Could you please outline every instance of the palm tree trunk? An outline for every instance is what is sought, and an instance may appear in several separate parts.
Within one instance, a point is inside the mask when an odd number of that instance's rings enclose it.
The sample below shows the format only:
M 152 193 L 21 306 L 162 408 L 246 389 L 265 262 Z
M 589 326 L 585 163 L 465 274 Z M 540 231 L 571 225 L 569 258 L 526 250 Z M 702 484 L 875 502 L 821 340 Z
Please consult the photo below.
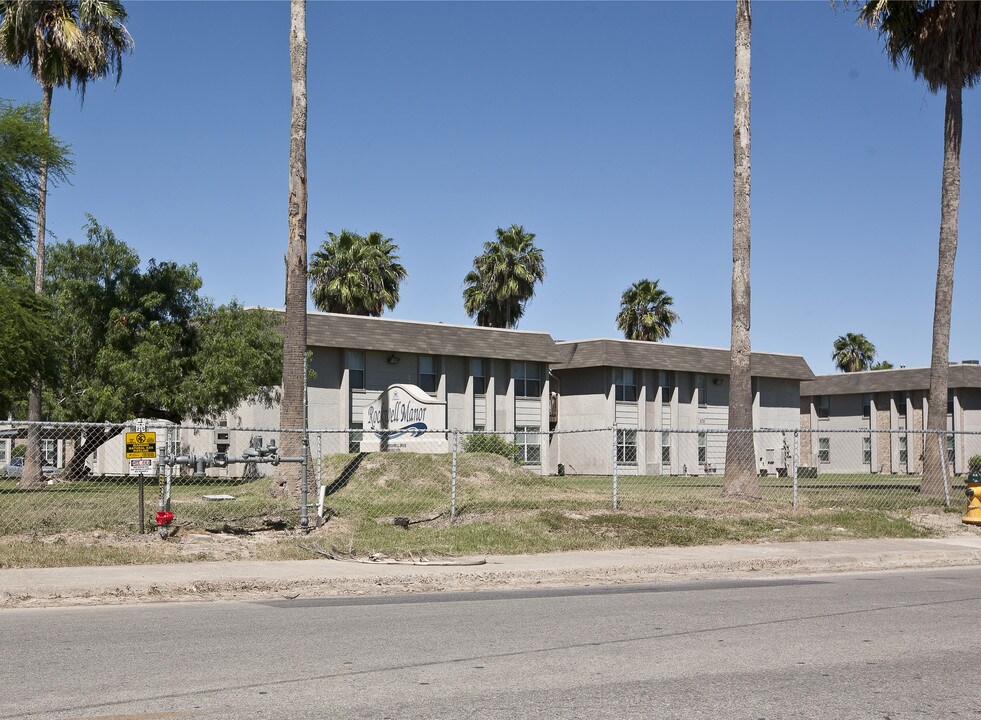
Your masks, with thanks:
M 42 473 L 43 461 L 40 450 L 40 428 L 39 424 L 42 419 L 42 385 L 40 377 L 36 377 L 29 391 L 27 420 L 33 424 L 28 426 L 23 474 L 19 482 L 21 488 L 39 487 L 44 484 Z M 39 176 L 39 199 L 37 219 L 36 259 L 35 270 L 35 294 L 44 295 L 46 213 L 46 202 L 48 169 L 47 162 L 42 160 Z M 42 109 L 45 132 L 50 132 L 50 116 L 53 91 L 53 86 L 43 86 Z
M 760 494 L 755 468 L 755 452 L 752 432 L 732 432 L 752 430 L 750 315 L 751 300 L 750 277 L 750 251 L 751 247 L 750 216 L 751 164 L 750 91 L 751 11 L 750 0 L 737 0 L 736 17 L 734 117 L 733 145 L 734 159 L 733 262 L 731 312 L 731 351 L 728 426 L 724 488 L 724 495 L 757 498 Z
M 944 133 L 944 148 L 938 266 L 936 284 L 927 429 L 932 433 L 926 440 L 921 494 L 936 497 L 943 497 L 943 477 L 940 456 L 940 446 L 945 447 L 944 436 L 947 430 L 947 404 L 949 365 L 949 345 L 955 257 L 957 248 L 960 186 L 960 151 L 962 135 L 962 83 L 951 80 L 947 85 Z
M 305 360 L 307 345 L 306 309 L 307 299 L 307 255 L 306 240 L 307 206 L 306 149 L 307 104 L 306 81 L 307 41 L 305 27 L 305 0 L 291 0 L 290 60 L 292 88 L 288 216 L 289 240 L 286 262 L 286 285 L 281 408 L 280 425 L 282 429 L 297 429 L 304 426 Z M 287 463 L 279 466 L 272 493 L 279 495 L 285 493 L 298 497 L 300 492 L 300 465 Z M 302 436 L 297 433 L 280 433 L 280 453 L 286 457 L 299 457 L 303 451 Z

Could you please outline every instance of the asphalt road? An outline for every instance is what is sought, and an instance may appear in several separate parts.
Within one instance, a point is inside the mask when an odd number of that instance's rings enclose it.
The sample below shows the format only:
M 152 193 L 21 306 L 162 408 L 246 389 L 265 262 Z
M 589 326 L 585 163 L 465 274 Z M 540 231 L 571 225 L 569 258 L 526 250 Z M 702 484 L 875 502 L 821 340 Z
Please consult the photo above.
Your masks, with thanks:
M 512 592 L 294 600 L 242 603 L 178 604 L 0 611 L 0 718 L 392 718 L 767 718 L 981 718 L 979 616 L 981 609 L 981 568 L 770 580 Z

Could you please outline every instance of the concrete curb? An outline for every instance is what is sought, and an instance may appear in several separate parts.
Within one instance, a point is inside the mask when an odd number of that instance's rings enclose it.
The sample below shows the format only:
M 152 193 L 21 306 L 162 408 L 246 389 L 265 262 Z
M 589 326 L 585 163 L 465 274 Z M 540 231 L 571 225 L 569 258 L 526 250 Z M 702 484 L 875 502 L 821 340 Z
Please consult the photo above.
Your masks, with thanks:
M 0 570 L 0 608 L 119 604 L 149 602 L 204 601 L 403 594 L 408 593 L 668 582 L 743 576 L 764 577 L 981 565 L 981 536 L 969 535 L 943 539 L 917 540 L 876 540 L 736 545 L 678 548 L 633 548 L 624 550 L 488 557 L 486 564 L 477 566 L 427 566 L 371 564 L 326 560 L 268 562 L 217 562 L 162 565 Z

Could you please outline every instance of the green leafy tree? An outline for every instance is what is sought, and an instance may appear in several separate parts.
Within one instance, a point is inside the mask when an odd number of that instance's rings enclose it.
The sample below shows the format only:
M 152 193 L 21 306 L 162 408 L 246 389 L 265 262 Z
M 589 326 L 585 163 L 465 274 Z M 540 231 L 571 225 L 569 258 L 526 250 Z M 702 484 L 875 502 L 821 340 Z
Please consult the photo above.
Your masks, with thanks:
M 644 279 L 634 283 L 622 294 L 620 310 L 616 317 L 617 326 L 628 340 L 660 341 L 669 337 L 673 324 L 681 321 L 678 315 L 672 308 L 674 299 L 660 288 L 658 280 Z
M 845 373 L 869 370 L 874 365 L 876 356 L 876 347 L 861 333 L 847 333 L 836 339 L 833 346 L 834 350 L 831 356 L 838 370 Z
M 875 363 L 871 368 L 873 371 L 893 369 L 893 365 L 891 362 L 884 360 Z
M 73 167 L 68 147 L 47 132 L 39 104 L 14 105 L 8 101 L 0 100 L 0 270 L 27 275 L 31 251 L 30 246 L 39 196 L 39 177 L 46 167 L 52 182 L 64 180 Z
M 56 342 L 56 329 L 49 302 L 43 297 L 36 295 L 27 279 L 23 277 L 0 282 L 0 348 L 4 348 L 0 354 L 0 417 L 8 417 L 16 405 L 23 400 L 38 375 L 48 382 L 54 377 L 57 357 Z
M 464 278 L 464 307 L 468 316 L 476 319 L 478 326 L 505 328 L 516 327 L 534 293 L 536 283 L 543 282 L 546 272 L 542 250 L 534 244 L 535 235 L 524 230 L 523 226 L 513 224 L 508 229 L 496 228 L 497 240 L 484 243 L 483 253 L 474 259 L 473 268 Z
M 45 129 L 49 129 L 53 88 L 58 87 L 75 87 L 83 98 L 88 83 L 114 73 L 118 84 L 122 69 L 122 56 L 133 49 L 133 41 L 124 25 L 127 15 L 119 0 L 0 0 L 0 61 L 10 65 L 27 67 L 42 88 L 42 113 Z M 42 163 L 38 181 L 38 193 L 34 287 L 38 296 L 44 293 L 46 210 L 48 175 L 47 163 Z M 36 425 L 29 428 L 23 483 L 42 483 L 38 429 Z M 33 384 L 28 401 L 28 420 L 41 421 L 41 377 Z
M 750 268 L 751 232 L 750 221 L 751 167 L 750 81 L 751 75 L 751 0 L 737 0 L 735 25 L 733 154 L 734 160 L 733 188 L 734 192 L 732 250 L 730 373 L 728 426 L 731 430 L 752 430 L 751 350 L 750 333 L 751 303 Z M 726 459 L 724 479 L 724 494 L 729 497 L 760 498 L 759 482 L 755 470 L 755 453 L 752 433 L 729 432 L 727 438 Z
M 136 252 L 90 216 L 86 227 L 87 243 L 62 242 L 49 247 L 48 284 L 58 326 L 60 364 L 56 378 L 45 390 L 45 412 L 53 420 L 119 423 L 139 417 L 174 421 L 203 420 L 228 412 L 247 399 L 270 401 L 281 372 L 281 336 L 276 332 L 277 318 L 262 310 L 246 310 L 236 303 L 218 306 L 200 295 L 201 283 L 196 266 L 150 260 L 144 270 Z M 112 432 L 91 434 L 82 439 L 66 470 L 66 477 L 77 476 L 90 453 L 120 430 L 116 427 Z
M 379 232 L 372 232 L 365 236 L 343 229 L 338 236 L 328 231 L 328 238 L 313 255 L 310 267 L 310 277 L 313 282 L 312 295 L 316 307 L 321 311 L 366 316 L 378 317 L 387 309 L 394 309 L 398 302 L 400 283 L 407 277 L 407 271 L 399 262 L 398 247 L 391 238 L 387 238 Z
M 954 269 L 958 238 L 958 220 L 960 193 L 960 152 L 962 136 L 962 92 L 964 87 L 973 87 L 981 77 L 981 3 L 952 0 L 918 0 L 914 2 L 891 0 L 876 0 L 862 4 L 859 17 L 884 40 L 887 54 L 895 67 L 909 67 L 916 78 L 923 79 L 932 93 L 945 89 L 944 152 L 941 193 L 941 213 L 934 315 L 927 429 L 938 434 L 946 432 L 946 403 L 949 374 L 949 346 Z M 939 444 L 931 441 L 925 445 L 921 494 L 939 497 L 943 495 L 944 487 Z
M 43 297 L 35 295 L 30 278 L 31 242 L 38 197 L 38 179 L 44 166 L 48 167 L 52 180 L 65 178 L 72 166 L 67 147 L 49 134 L 45 128 L 38 104 L 17 106 L 0 100 L 0 349 L 0 416 L 7 416 L 15 403 L 25 396 L 36 378 L 51 379 L 55 359 L 54 328 L 49 305 Z

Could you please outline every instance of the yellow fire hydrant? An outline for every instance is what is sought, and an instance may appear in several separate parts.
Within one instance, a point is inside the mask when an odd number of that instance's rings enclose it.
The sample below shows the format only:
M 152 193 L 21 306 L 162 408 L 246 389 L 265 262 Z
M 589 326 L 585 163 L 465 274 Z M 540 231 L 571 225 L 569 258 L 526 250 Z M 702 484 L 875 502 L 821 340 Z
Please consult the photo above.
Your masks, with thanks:
M 962 523 L 976 525 L 981 525 L 981 471 L 977 470 L 972 470 L 967 477 L 966 482 L 967 487 L 966 492 L 969 502 L 965 515 L 962 518 Z

